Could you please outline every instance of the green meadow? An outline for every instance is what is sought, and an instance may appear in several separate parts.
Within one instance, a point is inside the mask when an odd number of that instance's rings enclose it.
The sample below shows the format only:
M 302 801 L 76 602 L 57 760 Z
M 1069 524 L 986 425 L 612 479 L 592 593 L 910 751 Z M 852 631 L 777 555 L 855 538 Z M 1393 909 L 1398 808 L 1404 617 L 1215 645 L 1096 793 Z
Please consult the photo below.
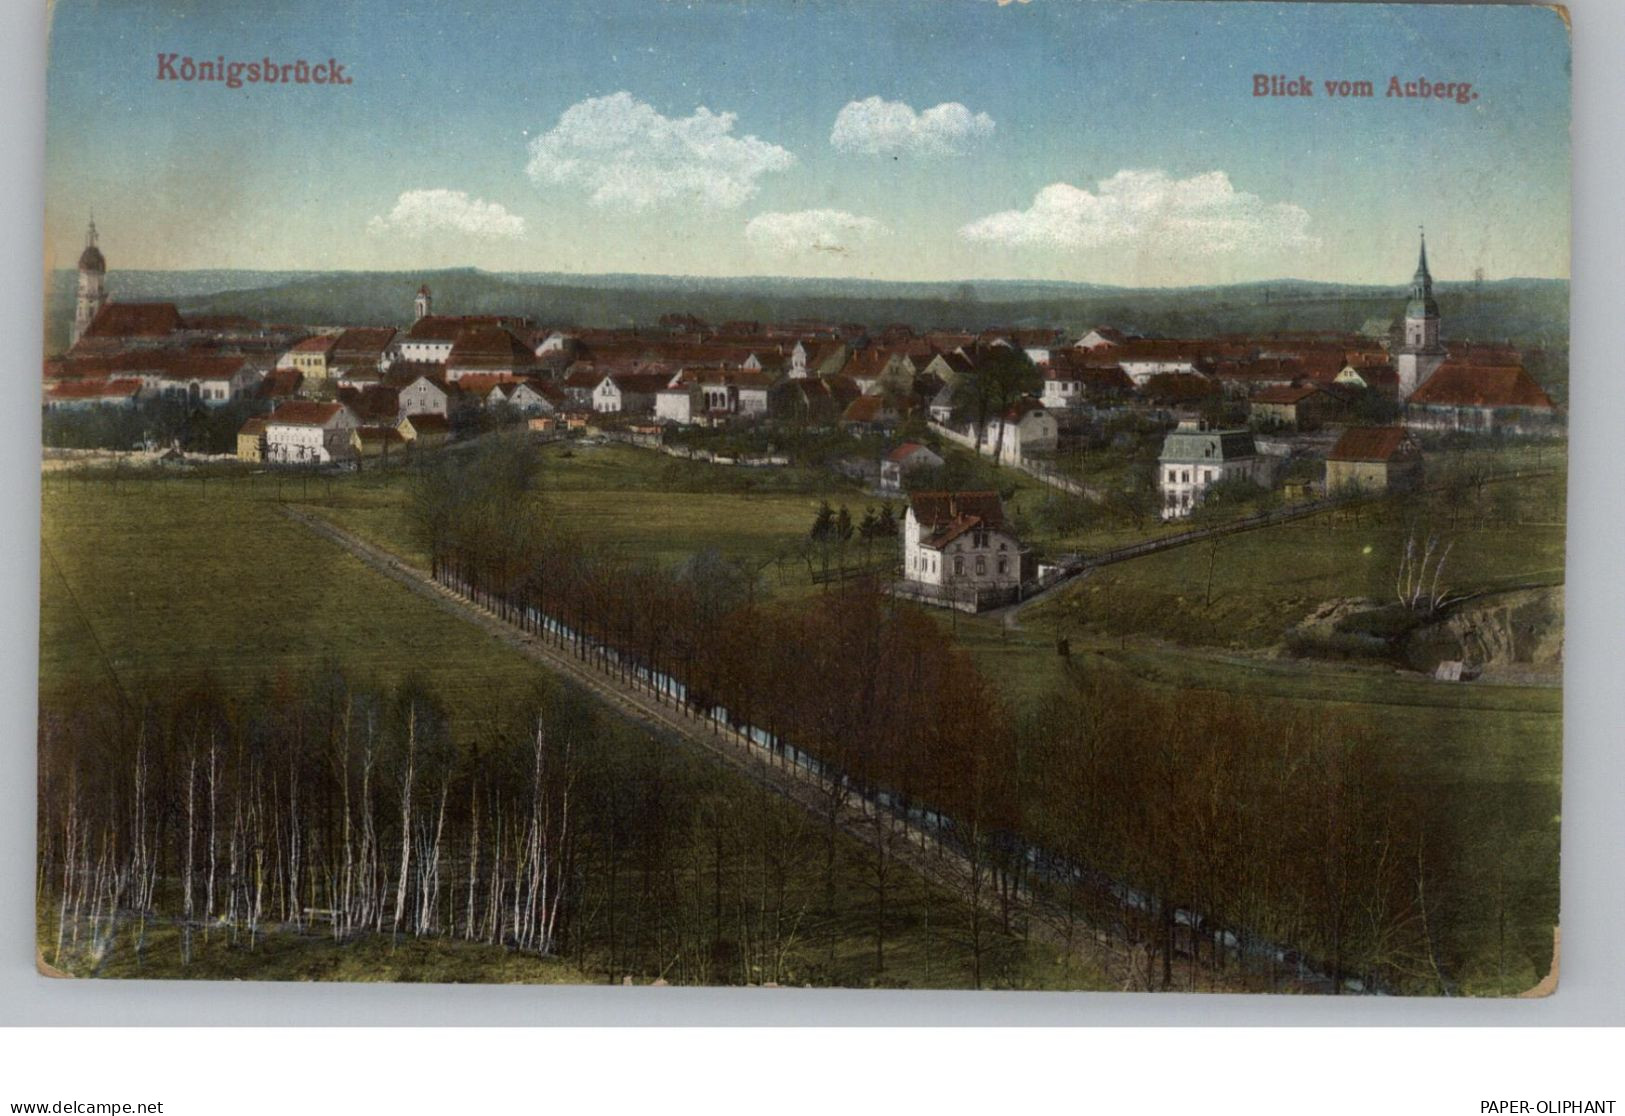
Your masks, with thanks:
M 445 705 L 453 738 L 468 747 L 496 721 L 533 707 L 538 695 L 562 684 L 543 667 L 280 514 L 278 485 L 265 479 L 123 478 L 54 475 L 43 481 L 41 616 L 41 700 L 101 685 L 136 702 L 163 689 L 205 680 L 230 696 L 323 667 L 341 668 L 357 687 L 385 687 L 416 677 Z M 785 970 L 799 983 L 846 986 L 965 987 L 972 982 L 965 904 L 911 873 L 893 870 L 887 907 L 883 965 L 877 958 L 873 925 L 874 859 L 855 839 L 838 837 L 832 888 L 827 888 L 823 841 L 815 821 L 679 742 L 606 714 L 600 745 L 608 762 L 634 762 L 656 748 L 670 785 L 690 790 L 696 811 L 770 811 L 808 828 L 806 852 L 789 877 L 790 905 L 805 912 Z M 339 946 L 317 932 L 276 929 L 252 942 L 243 934 L 194 938 L 194 962 L 182 968 L 175 931 L 155 924 L 138 955 L 133 928 L 121 929 L 112 952 L 92 959 L 70 949 L 60 967 L 75 974 L 120 977 L 560 982 L 604 979 L 604 961 L 589 944 L 580 955 L 543 962 L 489 946 L 440 940 L 359 939 Z M 1105 980 L 1093 966 L 1025 933 L 984 932 L 983 980 L 996 987 L 1101 988 Z M 400 478 L 281 485 L 281 497 L 329 500 L 347 513 L 372 507 L 385 541 L 404 519 L 381 513 Z M 711 838 L 698 823 L 675 831 L 670 855 L 705 865 Z M 40 943 L 49 961 L 55 936 L 52 911 L 41 911 Z M 788 509 L 808 506 L 806 494 L 763 495 Z M 711 873 L 696 868 L 695 895 L 702 894 Z

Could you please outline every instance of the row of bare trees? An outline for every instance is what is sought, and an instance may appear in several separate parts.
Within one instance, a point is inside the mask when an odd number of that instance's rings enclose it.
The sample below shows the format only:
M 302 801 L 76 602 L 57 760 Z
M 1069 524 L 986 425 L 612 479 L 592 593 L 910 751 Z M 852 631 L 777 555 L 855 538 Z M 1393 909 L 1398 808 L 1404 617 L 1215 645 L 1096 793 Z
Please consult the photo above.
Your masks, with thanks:
M 129 925 L 138 954 L 153 922 L 178 928 L 183 958 L 189 958 L 195 934 L 222 934 L 252 946 L 267 921 L 293 928 L 319 927 L 341 940 L 364 932 L 498 942 L 542 955 L 554 953 L 573 899 L 575 749 L 581 732 L 580 717 L 538 715 L 526 733 L 499 731 L 486 735 L 484 752 L 461 754 L 451 746 L 444 717 L 421 686 L 407 685 L 387 698 L 358 693 L 335 681 L 241 701 L 225 701 L 210 684 L 129 710 L 63 700 L 43 708 L 40 777 L 40 881 L 55 903 L 55 934 L 48 956 L 106 954 L 116 929 Z
M 1031 766 L 1043 775 L 1033 789 L 1050 807 L 1039 820 L 1046 844 L 1138 890 L 1123 907 L 1117 931 L 1151 961 L 1150 977 L 1163 988 L 1199 984 L 1198 964 L 1241 967 L 1241 978 L 1274 987 L 1284 980 L 1307 979 L 1335 991 L 1355 987 L 1450 992 L 1460 955 L 1451 933 L 1461 895 L 1459 802 L 1436 787 L 1417 786 L 1395 754 L 1359 726 L 1332 715 L 1296 713 L 1225 695 L 1160 691 L 1109 672 L 1072 672 L 1054 701 L 1027 727 Z
M 963 939 L 976 981 L 989 944 L 1027 933 L 1031 895 L 1052 897 L 1065 911 L 1069 934 L 1081 925 L 1141 958 L 1144 987 L 1174 987 L 1176 958 L 1187 966 L 1185 985 L 1200 984 L 1199 971 L 1238 967 L 1244 980 L 1450 991 L 1466 951 L 1455 931 L 1471 898 L 1460 871 L 1462 790 L 1413 786 L 1395 750 L 1352 721 L 1303 716 L 1256 701 L 1176 694 L 1074 666 L 1037 716 L 1017 725 L 994 688 L 930 617 L 861 582 L 799 602 L 762 602 L 749 568 L 717 559 L 692 561 L 677 569 L 593 554 L 551 520 L 523 472 L 473 464 L 509 482 L 506 496 L 467 482 L 444 485 L 457 498 L 437 508 L 418 504 L 438 576 L 515 622 L 726 727 L 748 727 L 788 765 L 813 756 L 827 773 L 823 918 L 834 918 L 838 897 L 836 818 L 854 792 L 883 802 L 863 872 L 877 884 L 872 909 L 878 970 L 886 956 L 886 891 L 903 822 L 934 833 L 973 866 Z

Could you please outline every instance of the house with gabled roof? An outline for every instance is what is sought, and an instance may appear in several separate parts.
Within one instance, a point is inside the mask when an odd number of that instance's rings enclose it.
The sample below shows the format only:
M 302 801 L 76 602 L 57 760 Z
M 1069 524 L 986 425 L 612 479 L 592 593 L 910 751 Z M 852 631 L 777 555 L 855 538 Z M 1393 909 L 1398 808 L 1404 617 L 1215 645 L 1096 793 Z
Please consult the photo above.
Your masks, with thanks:
M 1345 430 L 1327 456 L 1325 471 L 1325 490 L 1329 494 L 1358 489 L 1373 491 L 1400 490 L 1420 487 L 1424 474 L 1423 453 L 1416 441 L 1402 426 L 1352 427 Z
M 960 591 L 974 595 L 991 591 L 1018 589 L 1022 582 L 1024 560 L 1028 555 L 1007 520 L 997 491 L 939 492 L 913 492 L 903 525 L 903 577 L 929 592 L 951 597 Z
M 185 328 L 185 323 L 174 302 L 130 302 L 108 301 L 101 305 L 77 339 L 71 351 L 75 353 L 105 352 L 112 349 L 163 346 L 175 343 L 177 334 Z
M 452 397 L 454 390 L 442 379 L 422 374 L 398 391 L 398 411 L 402 416 L 428 414 L 448 416 L 452 408 Z
M 1556 416 L 1556 408 L 1549 396 L 1519 363 L 1485 365 L 1448 357 L 1405 400 L 1404 424 L 1413 430 L 1530 433 L 1548 430 Z
M 324 464 L 352 460 L 355 455 L 353 433 L 358 425 L 355 416 L 345 404 L 336 402 L 327 403 L 307 400 L 292 400 L 282 404 L 265 420 L 265 461 L 275 464 Z
M 649 414 L 654 411 L 656 398 L 659 392 L 666 387 L 672 378 L 664 373 L 627 372 L 602 376 L 592 392 L 592 409 L 599 413 Z
M 1139 338 L 1119 329 L 1108 326 L 1098 326 L 1082 335 L 1074 345 L 1075 349 L 1088 350 L 1109 349 Z
M 392 358 L 393 342 L 397 332 L 393 327 L 358 327 L 343 330 L 336 338 L 327 358 L 328 376 L 342 376 L 350 367 L 381 371 L 386 370 Z
M 104 406 L 130 408 L 135 406 L 143 391 L 142 381 L 135 378 L 86 378 L 71 380 L 62 380 L 48 385 L 44 394 L 44 406 L 48 411 L 83 410 Z
M 465 329 L 458 335 L 446 358 L 445 373 L 447 381 L 454 382 L 468 375 L 491 375 L 516 377 L 529 373 L 535 364 L 535 356 L 532 348 L 508 329 L 495 325 L 480 325 Z
M 1340 417 L 1345 409 L 1344 400 L 1330 389 L 1315 383 L 1303 383 L 1264 389 L 1254 394 L 1249 401 L 1249 419 L 1255 426 L 1311 429 Z
M 902 492 L 907 473 L 924 468 L 938 468 L 945 464 L 944 459 L 928 447 L 915 442 L 905 442 L 888 452 L 880 461 L 880 489 L 891 492 Z
M 405 441 L 414 449 L 425 449 L 444 444 L 450 439 L 450 424 L 446 415 L 431 413 L 404 414 L 396 427 Z
M 258 463 L 264 460 L 267 424 L 267 416 L 260 415 L 249 418 L 239 429 L 236 439 L 236 455 L 238 459 L 245 462 Z
M 282 354 L 275 365 L 278 370 L 297 369 L 305 379 L 316 380 L 325 379 L 329 374 L 329 362 L 334 348 L 338 341 L 338 333 L 329 333 L 306 338 L 298 342 Z
M 1058 447 L 1059 426 L 1054 415 L 1039 398 L 1022 397 L 1002 414 L 993 417 L 984 425 L 981 434 L 980 452 L 1005 464 L 1020 464 L 1026 457 L 1034 454 L 1051 453 Z
M 248 395 L 256 389 L 261 379 L 259 371 L 247 357 L 193 353 L 182 353 L 173 355 L 158 374 L 157 390 L 163 397 L 210 407 L 222 406 Z

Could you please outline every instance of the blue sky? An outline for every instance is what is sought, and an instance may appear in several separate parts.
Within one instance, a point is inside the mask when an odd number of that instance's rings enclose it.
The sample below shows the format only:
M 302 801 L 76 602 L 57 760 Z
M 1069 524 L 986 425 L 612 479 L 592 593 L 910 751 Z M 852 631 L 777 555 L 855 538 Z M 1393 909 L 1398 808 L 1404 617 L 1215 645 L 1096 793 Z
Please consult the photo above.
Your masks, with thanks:
M 52 27 L 46 164 L 48 250 L 70 263 L 93 208 L 112 267 L 411 268 L 454 266 L 595 273 L 849 275 L 889 279 L 1052 278 L 1131 284 L 1212 283 L 1284 276 L 1398 284 L 1413 267 L 1416 226 L 1426 224 L 1437 276 L 1568 276 L 1568 36 L 1557 16 L 1541 8 L 1039 1 L 1000 7 L 989 0 L 727 3 L 636 2 L 425 4 L 271 2 L 240 6 L 59 0 Z M 156 80 L 160 52 L 200 58 L 340 60 L 353 81 L 348 86 L 224 86 Z M 1394 77 L 1474 83 L 1473 102 L 1384 98 Z M 1315 98 L 1255 98 L 1254 73 L 1305 74 L 1316 82 Z M 1378 95 L 1368 100 L 1329 100 L 1318 85 L 1325 78 L 1369 79 Z

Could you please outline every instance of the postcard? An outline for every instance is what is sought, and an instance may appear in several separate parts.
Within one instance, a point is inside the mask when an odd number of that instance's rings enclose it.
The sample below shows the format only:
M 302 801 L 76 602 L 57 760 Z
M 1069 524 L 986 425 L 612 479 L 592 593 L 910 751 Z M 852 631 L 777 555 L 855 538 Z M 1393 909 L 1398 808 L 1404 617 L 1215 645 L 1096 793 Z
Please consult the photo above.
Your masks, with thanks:
M 51 13 L 47 106 L 36 964 L 55 977 L 1538 997 L 1557 985 L 1568 375 L 1570 30 L 1562 10 L 1543 6 L 1044 0 L 498 1 L 467 10 L 406 0 L 56 3 Z

